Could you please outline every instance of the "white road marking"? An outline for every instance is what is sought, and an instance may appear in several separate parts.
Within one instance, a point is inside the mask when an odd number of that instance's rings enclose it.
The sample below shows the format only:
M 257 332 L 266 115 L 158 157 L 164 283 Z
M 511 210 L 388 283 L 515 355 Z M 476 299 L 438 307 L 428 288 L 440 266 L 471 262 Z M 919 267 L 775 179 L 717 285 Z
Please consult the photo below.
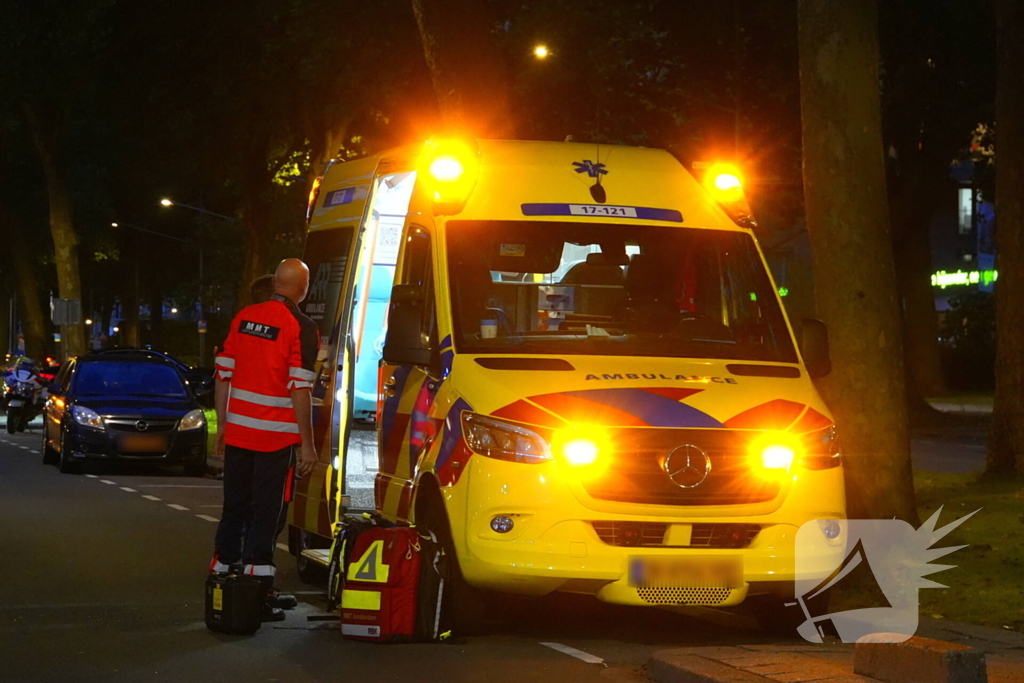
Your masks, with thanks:
M 100 480 L 100 482 L 109 485 L 116 485 L 116 482 L 109 480 L 107 480 L 103 479 L 105 480 Z
M 585 652 L 559 643 L 549 642 L 541 642 L 540 644 L 578 659 L 587 663 L 596 664 L 605 664 L 603 659 Z
M 167 506 L 174 509 L 182 511 L 188 511 L 188 508 L 177 504 L 169 503 Z
M 183 488 L 206 489 L 221 489 L 223 486 L 216 485 L 212 486 L 200 485 L 166 485 L 168 484 L 160 485 L 146 484 L 144 485 L 137 485 L 141 488 Z
M 121 487 L 120 486 L 121 490 L 128 492 L 133 493 L 137 492 L 137 490 L 129 487 Z
M 162 499 L 158 497 L 150 495 L 143 495 L 142 497 L 149 500 L 154 501 L 161 501 Z
M 200 508 L 215 508 L 219 509 L 223 507 L 220 503 L 215 505 L 203 505 L 197 506 Z
M 85 475 L 87 478 L 96 479 L 97 477 L 97 475 L 93 474 L 87 474 Z
M 285 544 L 281 543 L 277 543 L 276 546 L 279 549 L 287 552 L 289 551 L 289 547 Z
M 195 516 L 206 521 L 213 522 L 220 522 L 219 518 L 206 515 L 202 514 L 198 514 Z

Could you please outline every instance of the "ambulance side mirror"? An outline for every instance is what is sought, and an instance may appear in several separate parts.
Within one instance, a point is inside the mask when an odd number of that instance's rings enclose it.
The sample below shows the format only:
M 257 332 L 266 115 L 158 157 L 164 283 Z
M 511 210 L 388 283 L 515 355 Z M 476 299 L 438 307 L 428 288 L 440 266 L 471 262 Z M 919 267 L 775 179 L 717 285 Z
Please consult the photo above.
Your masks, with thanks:
M 824 323 L 816 319 L 803 319 L 801 327 L 801 334 L 800 345 L 803 358 L 808 375 L 813 379 L 827 376 L 831 371 L 831 364 L 827 329 Z
M 382 355 L 385 362 L 395 365 L 406 365 L 427 366 L 431 364 L 432 354 L 428 340 L 424 339 L 422 327 L 424 299 L 422 287 L 415 285 L 397 285 L 393 287 L 388 316 L 388 328 Z

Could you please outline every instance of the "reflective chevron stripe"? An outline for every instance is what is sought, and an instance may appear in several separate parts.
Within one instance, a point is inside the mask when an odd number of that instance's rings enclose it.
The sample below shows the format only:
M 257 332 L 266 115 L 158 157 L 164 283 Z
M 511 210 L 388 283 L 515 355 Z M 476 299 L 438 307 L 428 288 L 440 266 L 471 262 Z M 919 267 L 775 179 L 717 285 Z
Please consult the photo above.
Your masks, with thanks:
M 267 420 L 241 415 L 229 412 L 227 416 L 227 423 L 258 430 L 280 433 L 299 434 L 299 429 L 297 423 L 293 422 L 286 422 Z
M 230 396 L 246 402 L 267 406 L 289 408 L 294 407 L 290 397 L 273 396 L 231 387 Z

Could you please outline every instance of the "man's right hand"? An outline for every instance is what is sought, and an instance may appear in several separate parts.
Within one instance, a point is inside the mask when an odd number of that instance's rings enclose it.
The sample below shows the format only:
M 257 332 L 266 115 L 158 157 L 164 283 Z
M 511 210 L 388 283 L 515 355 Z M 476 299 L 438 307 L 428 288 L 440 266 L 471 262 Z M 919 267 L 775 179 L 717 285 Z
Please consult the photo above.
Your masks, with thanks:
M 312 472 L 315 465 L 318 459 L 315 449 L 312 444 L 301 444 L 299 448 L 299 460 L 297 464 L 297 469 L 298 473 L 304 476 Z
M 220 459 L 224 459 L 225 455 L 225 436 L 224 431 L 218 430 L 216 437 L 215 444 L 215 455 Z

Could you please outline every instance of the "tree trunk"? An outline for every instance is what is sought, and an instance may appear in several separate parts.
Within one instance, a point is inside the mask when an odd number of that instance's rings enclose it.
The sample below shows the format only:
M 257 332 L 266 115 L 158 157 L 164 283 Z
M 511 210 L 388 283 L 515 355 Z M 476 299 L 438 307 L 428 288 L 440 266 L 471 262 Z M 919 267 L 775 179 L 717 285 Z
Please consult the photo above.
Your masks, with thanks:
M 339 151 L 347 133 L 348 127 L 351 119 L 348 117 L 340 118 L 331 125 L 320 127 L 310 126 L 309 136 L 312 141 L 310 157 L 310 164 L 307 175 L 305 197 L 309 198 L 313 189 L 314 182 L 324 174 L 327 165 Z M 301 232 L 298 236 L 300 243 L 304 242 L 308 223 L 303 222 Z
M 917 524 L 911 469 L 898 296 L 889 225 L 882 141 L 878 68 L 877 3 L 873 0 L 799 0 L 799 47 L 806 214 L 813 254 L 818 312 L 829 327 L 834 371 L 819 385 L 837 421 L 844 450 L 849 516 L 882 519 L 895 517 Z
M 933 164 L 906 144 L 899 182 L 891 185 L 890 199 L 893 238 L 901 306 L 908 407 L 911 417 L 924 421 L 939 415 L 925 399 L 942 395 L 946 390 L 938 338 L 938 321 L 930 279 L 932 268 L 930 244 L 930 222 L 934 207 L 935 188 L 947 183 L 948 163 Z M 942 169 L 943 174 L 929 173 L 934 168 Z
M 138 247 L 138 237 L 133 233 L 131 237 L 130 247 L 126 264 L 127 268 L 122 282 L 121 297 L 124 318 L 121 324 L 122 336 L 126 345 L 132 347 L 141 347 L 141 338 L 139 326 L 139 309 L 140 305 L 139 286 L 140 251 Z
M 58 158 L 59 125 L 48 120 L 33 103 L 21 102 L 21 108 L 40 160 L 46 181 L 49 207 L 49 219 L 54 248 L 59 294 L 61 298 L 81 301 L 81 287 L 78 250 L 79 240 L 73 222 L 71 195 L 62 165 Z M 61 326 L 62 352 L 65 357 L 80 355 L 86 351 L 83 324 Z
M 495 138 L 506 138 L 515 135 L 504 66 L 492 35 L 490 22 L 479 0 L 411 0 L 439 108 L 446 131 L 449 135 Z
M 1021 325 L 1024 318 L 1024 137 L 1024 8 L 1015 0 L 999 0 L 997 4 L 997 71 L 996 124 L 997 143 L 996 188 L 996 234 L 999 277 L 995 287 L 996 307 L 996 376 L 992 433 L 989 445 L 987 469 L 992 474 L 1007 475 L 1015 471 L 1024 474 L 1024 336 Z
M 46 337 L 46 321 L 41 298 L 41 288 L 30 257 L 23 243 L 18 238 L 7 241 L 7 247 L 10 251 L 11 268 L 16 280 L 17 306 L 22 324 L 27 356 L 38 361 L 44 359 L 50 346 Z

